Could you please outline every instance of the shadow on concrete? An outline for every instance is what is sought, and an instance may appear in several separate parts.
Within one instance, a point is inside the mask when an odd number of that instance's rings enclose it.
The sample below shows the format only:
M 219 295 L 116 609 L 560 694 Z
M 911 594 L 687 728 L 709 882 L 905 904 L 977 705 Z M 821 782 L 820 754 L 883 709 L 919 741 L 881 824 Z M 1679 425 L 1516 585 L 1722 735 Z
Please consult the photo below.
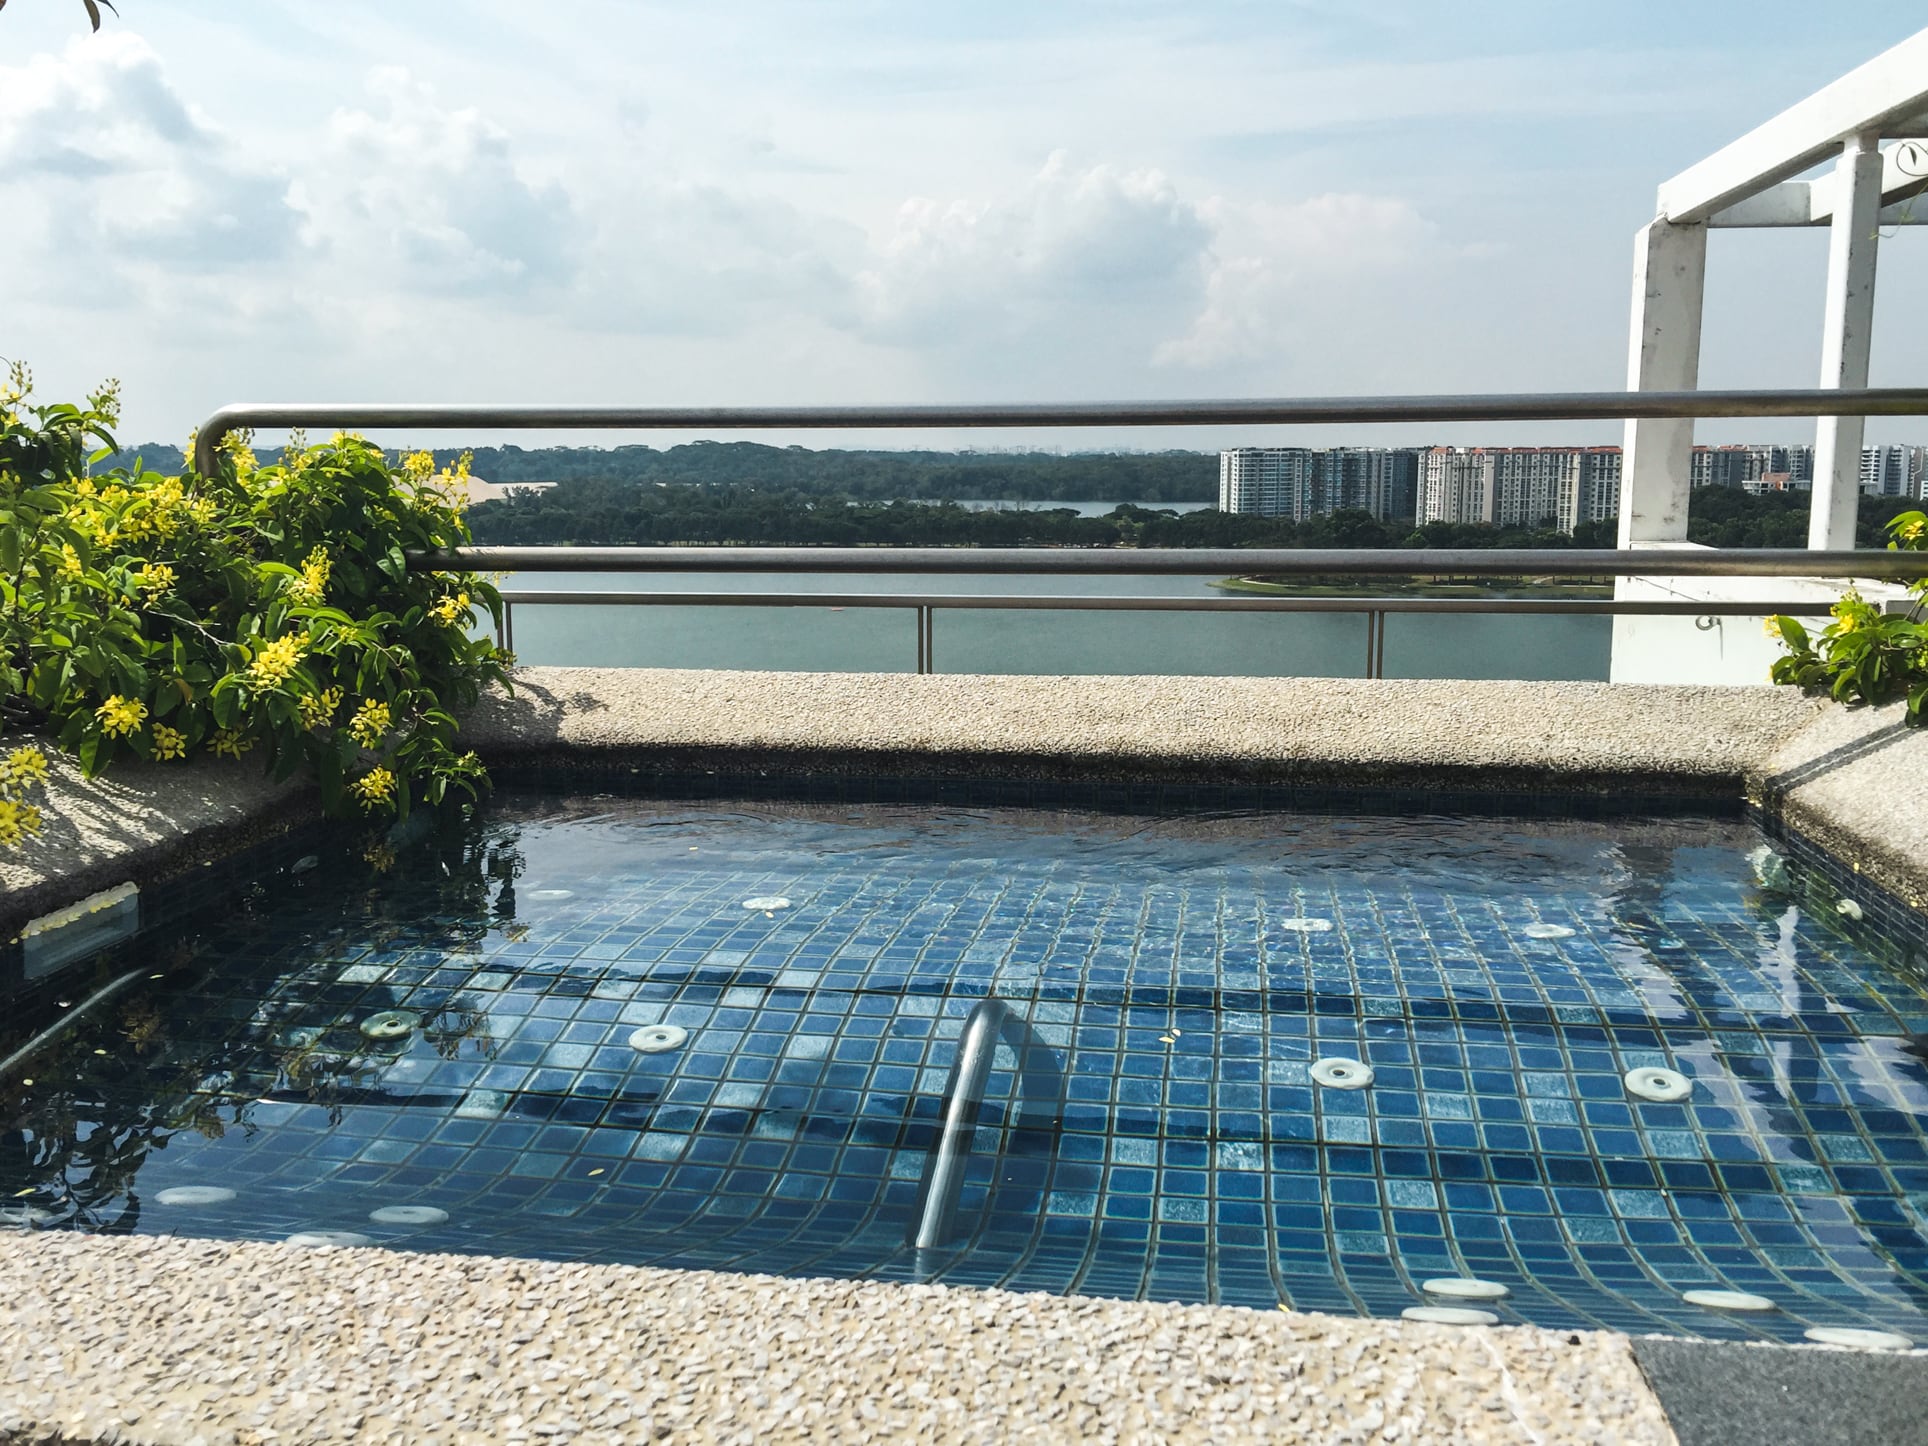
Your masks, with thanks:
M 1928 1356 L 1638 1337 L 1632 1343 L 1636 1358 L 1672 1423 L 1681 1446 L 1895 1446 L 1928 1443 Z

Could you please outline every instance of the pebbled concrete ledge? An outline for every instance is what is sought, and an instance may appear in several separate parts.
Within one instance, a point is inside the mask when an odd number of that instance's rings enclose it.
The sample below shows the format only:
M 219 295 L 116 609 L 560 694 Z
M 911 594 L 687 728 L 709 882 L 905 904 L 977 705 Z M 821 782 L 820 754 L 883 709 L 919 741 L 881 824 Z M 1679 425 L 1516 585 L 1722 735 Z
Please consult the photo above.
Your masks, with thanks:
M 1306 679 L 823 674 L 624 669 L 529 668 L 517 672 L 517 696 L 488 698 L 465 722 L 466 735 L 487 758 L 641 762 L 655 768 L 710 767 L 936 775 L 1257 781 L 1345 786 L 1598 791 L 1628 787 L 1735 797 L 1744 774 L 1817 714 L 1822 705 L 1786 690 L 1553 683 Z
M 88 781 L 71 758 L 48 746 L 49 777 L 44 796 L 36 796 L 47 822 L 43 832 L 18 851 L 0 852 L 0 953 L 30 919 L 95 892 L 129 881 L 147 887 L 256 842 L 313 815 L 315 790 L 298 780 L 273 785 L 255 764 L 203 758 L 187 763 L 132 763 Z
M 483 1443 L 701 1441 L 1192 1442 L 1671 1443 L 1675 1438 L 1624 1337 L 1519 1327 L 1478 1330 L 1304 1314 L 883 1284 L 158 1238 L 47 1236 L 0 1240 L 0 1442 L 245 1446 L 274 1441 Z
M 1827 707 L 1806 727 L 1789 737 L 1746 781 L 1747 797 L 1770 815 L 1918 909 L 1928 910 L 1928 728 L 1906 726 L 1901 703 L 1877 709 Z

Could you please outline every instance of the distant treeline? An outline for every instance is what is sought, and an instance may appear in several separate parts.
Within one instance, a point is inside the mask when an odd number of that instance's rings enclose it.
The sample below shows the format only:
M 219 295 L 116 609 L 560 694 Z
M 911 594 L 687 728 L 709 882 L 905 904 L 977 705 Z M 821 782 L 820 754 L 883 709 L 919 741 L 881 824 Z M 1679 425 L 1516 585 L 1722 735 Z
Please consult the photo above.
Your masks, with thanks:
M 649 446 L 524 448 L 513 446 L 472 448 L 472 471 L 490 483 L 606 482 L 643 486 L 734 486 L 863 500 L 924 499 L 989 499 L 1035 501 L 1127 499 L 1144 502 L 1211 502 L 1217 498 L 1218 454 L 1181 451 L 1139 454 L 819 450 L 752 443 L 701 441 L 660 450 Z M 147 443 L 122 453 L 115 461 L 131 462 L 134 453 L 144 454 L 148 468 L 178 473 L 184 462 L 179 447 Z M 437 463 L 453 462 L 460 450 L 436 450 Z
M 1213 501 L 1217 495 L 1215 453 L 1095 454 L 851 451 L 703 441 L 660 450 L 646 446 L 474 449 L 473 472 L 494 483 L 549 482 L 553 487 L 475 506 L 470 515 L 477 542 L 500 544 L 633 544 L 1269 547 L 1612 547 L 1613 523 L 1585 523 L 1571 537 L 1546 528 L 1384 521 L 1356 511 L 1299 522 L 1205 512 L 1158 512 L 1157 503 Z M 1809 499 L 1805 491 L 1751 495 L 1737 487 L 1697 489 L 1691 500 L 1689 540 L 1721 547 L 1804 547 Z M 1096 519 L 1046 507 L 996 511 L 961 509 L 952 498 L 1041 502 L 1119 498 L 1137 501 Z M 1921 504 L 1906 499 L 1862 497 L 1857 544 L 1882 547 L 1887 519 Z M 174 473 L 185 464 L 179 447 L 146 443 L 107 462 L 128 464 L 139 453 L 149 467 Z M 442 449 L 437 461 L 450 462 L 460 453 Z
M 515 545 L 586 543 L 609 545 L 764 545 L 1033 546 L 1252 547 L 1573 546 L 1575 539 L 1549 530 L 1432 523 L 1422 529 L 1381 521 L 1364 512 L 1341 512 L 1300 523 L 1204 510 L 1184 513 L 1124 504 L 1102 517 L 1085 517 L 1068 508 L 968 509 L 951 502 L 868 501 L 728 486 L 644 488 L 582 481 L 473 506 L 469 518 L 477 543 Z

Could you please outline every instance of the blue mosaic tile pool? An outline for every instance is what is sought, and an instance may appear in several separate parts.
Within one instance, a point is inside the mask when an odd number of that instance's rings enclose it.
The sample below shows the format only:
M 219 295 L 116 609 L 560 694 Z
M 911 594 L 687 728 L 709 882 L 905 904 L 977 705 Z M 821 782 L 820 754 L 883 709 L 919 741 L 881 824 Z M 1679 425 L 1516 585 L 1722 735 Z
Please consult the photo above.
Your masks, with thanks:
M 257 904 L 197 933 L 136 946 L 146 978 L 0 1085 L 0 1216 L 18 1226 L 279 1239 L 299 1231 L 351 1231 L 406 1248 L 952 1283 L 1392 1316 L 1424 1300 L 1421 1279 L 1468 1274 L 1510 1286 L 1499 1317 L 1551 1326 L 1793 1339 L 1815 1324 L 1872 1327 L 1928 1339 L 1928 1063 L 1928 984 L 1922 944 L 1888 900 L 1841 912 L 1838 881 L 1776 853 L 1743 818 L 1576 819 L 1173 811 L 1164 815 L 845 804 L 726 804 L 510 795 L 389 854 L 336 842 L 261 882 Z M 951 1241 L 920 1252 L 906 1243 L 964 1018 L 992 994 L 1023 1020 L 1042 1068 L 999 1053 Z M 1677 1105 L 1632 1099 L 1621 1076 L 1643 1064 L 1680 1069 L 1695 1085 Z M 1683 1302 L 1697 1286 L 1768 1295 L 1778 1312 L 1732 1316 Z M 1370 1089 L 1315 1086 L 1311 1062 L 1337 1054 L 1373 1065 Z M 364 1038 L 359 1022 L 397 1008 L 422 1025 L 390 1043 Z M 421 1228 L 373 1224 L 370 1210 L 432 1205 L 449 1218 Z M 629 1036 L 659 1022 L 688 1032 L 679 1047 L 639 1054 Z M 214 1205 L 164 1204 L 161 1192 L 190 1185 L 234 1190 Z

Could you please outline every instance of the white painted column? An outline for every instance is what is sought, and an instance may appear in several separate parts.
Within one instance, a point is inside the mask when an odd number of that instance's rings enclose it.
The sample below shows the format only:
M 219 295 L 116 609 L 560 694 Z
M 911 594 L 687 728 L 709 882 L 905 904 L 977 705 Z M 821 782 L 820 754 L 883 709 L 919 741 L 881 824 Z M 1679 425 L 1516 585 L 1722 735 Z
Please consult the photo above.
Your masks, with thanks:
M 1847 141 L 1833 174 L 1834 200 L 1831 223 L 1820 388 L 1862 388 L 1868 381 L 1883 163 L 1876 133 L 1868 132 Z M 1808 545 L 1814 549 L 1851 549 L 1855 542 L 1860 460 L 1866 421 L 1861 417 L 1818 418 Z
M 1628 380 L 1629 390 L 1691 390 L 1697 386 L 1706 254 L 1706 228 L 1701 224 L 1677 225 L 1658 218 L 1636 233 Z M 1686 538 L 1694 424 L 1691 418 L 1630 420 L 1625 427 L 1618 538 L 1622 549 L 1646 541 L 1680 541 Z

